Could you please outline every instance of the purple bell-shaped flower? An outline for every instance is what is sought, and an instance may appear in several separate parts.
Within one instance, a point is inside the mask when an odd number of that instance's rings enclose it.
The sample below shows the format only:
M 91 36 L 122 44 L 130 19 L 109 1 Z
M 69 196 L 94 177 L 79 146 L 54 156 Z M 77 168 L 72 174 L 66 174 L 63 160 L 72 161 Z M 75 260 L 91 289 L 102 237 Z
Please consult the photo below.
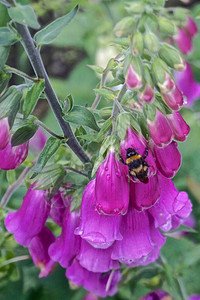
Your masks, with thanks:
M 4 118 L 0 120 L 0 150 L 2 150 L 8 145 L 10 138 L 10 131 L 9 127 L 8 120 L 7 118 Z

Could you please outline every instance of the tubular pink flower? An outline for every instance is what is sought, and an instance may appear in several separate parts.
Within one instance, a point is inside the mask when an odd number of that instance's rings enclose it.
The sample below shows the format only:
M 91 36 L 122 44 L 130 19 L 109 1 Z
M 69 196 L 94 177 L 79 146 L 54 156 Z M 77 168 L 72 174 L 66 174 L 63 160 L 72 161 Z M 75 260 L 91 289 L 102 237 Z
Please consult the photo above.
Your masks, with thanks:
M 173 137 L 173 133 L 169 123 L 164 115 L 158 110 L 157 110 L 155 119 L 154 120 L 154 121 L 147 120 L 148 125 L 151 136 L 151 137 L 156 145 L 159 147 L 163 147 L 167 145 L 172 142 Z
M 163 231 L 167 231 L 175 229 L 180 225 L 180 223 L 190 215 L 192 209 L 192 205 L 188 197 L 187 193 L 183 192 L 178 192 L 173 182 L 169 179 L 160 174 L 158 174 L 160 189 L 161 193 L 159 201 L 152 207 L 147 211 L 152 215 L 154 219 L 156 229 L 159 226 Z
M 142 80 L 141 76 L 138 76 L 140 75 L 136 73 L 132 66 L 133 65 L 130 65 L 127 72 L 126 79 L 125 78 L 127 88 L 132 90 L 136 90 L 141 88 L 142 86 Z
M 175 86 L 170 92 L 166 93 L 161 93 L 164 100 L 167 105 L 173 110 L 179 110 L 182 106 L 184 103 L 184 97 L 182 92 Z
M 131 207 L 126 215 L 122 218 L 121 229 L 123 237 L 123 241 L 116 241 L 113 247 L 113 252 L 111 258 L 115 260 L 119 260 L 122 264 L 123 263 L 130 265 L 137 265 L 141 263 L 145 264 L 145 262 L 148 258 L 154 251 L 156 249 L 160 248 L 163 244 L 165 240 L 158 232 L 159 236 L 157 240 L 155 238 L 155 231 L 159 232 L 158 228 L 157 231 L 151 222 L 150 224 L 149 216 L 147 211 L 139 212 Z M 151 235 L 152 233 L 151 229 L 152 225 L 154 227 L 153 240 Z M 155 260 L 157 257 L 155 255 Z
M 141 211 L 145 209 L 149 208 L 154 205 L 159 198 L 160 196 L 160 190 L 158 182 L 157 175 L 154 176 L 150 178 L 149 177 L 149 182 L 146 184 L 139 182 L 141 183 L 136 183 L 130 182 L 130 199 L 133 206 L 136 210 Z
M 166 71 L 165 73 L 165 81 L 161 84 L 162 83 L 157 83 L 161 91 L 161 92 L 165 93 L 169 92 L 173 89 L 175 85 L 174 81 L 171 77 Z
M 190 127 L 189 126 L 185 121 L 179 112 L 174 112 L 171 114 L 166 115 L 168 121 L 173 131 L 174 137 L 176 140 L 180 141 L 184 141 L 186 140 L 188 135 L 190 131 Z
M 193 295 L 189 296 L 188 300 L 200 300 L 200 295 L 198 294 Z
M 28 150 L 29 142 L 27 142 L 21 145 L 13 147 L 11 145 L 11 141 L 9 141 L 8 145 L 1 151 L 0 152 L 0 169 L 7 170 L 15 169 L 16 168 L 23 163 L 26 158 L 28 154 Z
M 49 248 L 49 254 L 52 260 L 59 262 L 62 267 L 66 268 L 70 266 L 72 264 L 73 260 L 78 253 L 80 248 L 80 241 L 81 243 L 80 237 L 74 234 L 74 229 L 78 226 L 80 217 L 78 212 L 74 212 L 70 213 L 69 208 L 69 206 L 64 216 L 63 224 L 62 228 L 62 232 L 61 234 L 56 240 Z
M 192 37 L 196 35 L 198 33 L 198 29 L 197 25 L 194 20 L 193 20 L 191 16 L 187 16 L 187 20 L 185 24 L 182 26 L 184 26 L 184 30 Z
M 162 290 L 156 290 L 152 292 L 141 298 L 139 299 L 142 300 L 172 300 L 171 296 L 169 294 Z
M 30 140 L 30 148 L 37 153 L 40 152 L 41 152 L 44 147 L 47 140 L 47 137 L 39 127 L 35 134 Z
M 154 91 L 150 85 L 146 84 L 144 89 L 143 91 L 139 91 L 137 95 L 139 100 L 142 103 L 146 103 L 144 102 L 150 103 L 154 101 Z
M 54 269 L 56 265 L 55 261 L 51 260 L 50 256 L 48 254 L 48 249 L 51 244 L 55 241 L 55 238 L 53 234 L 47 227 L 43 227 L 43 228 L 40 232 L 40 233 L 33 237 L 29 245 L 29 251 L 31 256 L 34 263 L 40 270 L 39 278 L 48 276 Z
M 62 226 L 65 213 L 70 204 L 71 197 L 64 198 L 62 195 L 62 194 L 59 190 L 55 195 L 51 201 L 51 208 L 49 216 L 57 225 Z
M 187 106 L 189 106 L 193 104 L 196 100 L 200 98 L 200 84 L 197 82 L 195 80 L 193 75 L 191 66 L 187 63 L 186 64 L 186 70 L 182 72 L 175 72 L 175 77 L 176 83 L 178 87 L 183 93 L 187 98 Z
M 121 278 L 120 272 L 118 271 L 113 272 L 115 273 L 110 273 L 104 274 L 95 272 L 91 272 L 84 268 L 75 260 L 72 266 L 69 267 L 66 272 L 66 277 L 75 284 L 79 286 L 83 286 L 86 290 L 90 291 L 101 297 L 111 296 L 115 294 L 117 291 L 117 286 Z M 110 276 L 110 284 L 108 285 L 107 286 L 108 282 Z
M 46 221 L 49 214 L 50 208 L 50 204 L 46 200 L 46 191 L 40 190 L 34 190 L 34 184 L 32 184 L 23 199 L 22 205 L 18 211 L 14 212 L 8 214 L 5 220 L 5 225 L 8 231 L 14 234 L 15 240 L 20 244 L 24 246 L 28 246 L 33 237 L 37 235 L 42 229 Z
M 124 160 L 125 160 L 126 156 L 126 149 L 130 148 L 134 148 L 142 157 L 144 155 L 146 147 L 147 147 L 147 142 L 144 138 L 143 136 L 138 133 L 136 133 L 133 129 L 129 127 L 127 130 L 126 136 L 124 141 L 121 142 L 121 153 Z M 148 149 L 148 155 L 146 159 L 145 160 L 148 164 L 150 166 L 149 169 L 149 177 L 155 175 L 156 171 L 156 167 L 154 158 L 152 153 L 150 149 Z
M 117 160 L 114 150 L 110 150 L 110 151 L 103 163 L 99 167 L 97 171 L 96 178 L 95 188 L 96 202 L 96 207 L 99 213 L 102 213 L 108 215 L 114 215 L 125 214 L 127 211 L 129 203 L 129 192 L 128 175 L 127 168 L 122 163 Z
M 0 120 L 0 150 L 2 150 L 8 145 L 10 138 L 10 131 L 9 127 L 8 120 L 7 118 L 4 118 Z
M 178 29 L 178 33 L 174 38 L 174 39 L 178 47 L 182 53 L 187 55 L 188 54 L 193 51 L 192 38 L 192 36 L 188 34 L 187 33 L 184 29 L 180 28 Z
M 82 240 L 81 244 L 81 248 L 79 253 L 77 257 L 81 266 L 92 272 L 101 272 L 99 273 L 107 272 L 113 269 L 119 269 L 119 264 L 118 262 L 111 259 L 111 255 L 113 248 L 113 246 L 110 247 L 106 249 L 98 249 L 93 247 L 87 242 L 83 240 Z
M 158 169 L 165 177 L 170 178 L 174 177 L 176 173 L 180 167 L 181 163 L 181 155 L 177 148 L 178 144 L 174 141 L 173 140 L 170 144 L 165 147 L 161 148 L 157 147 L 154 143 L 153 147 L 153 151 L 156 158 L 156 164 Z
M 93 247 L 105 249 L 111 246 L 115 240 L 121 240 L 122 236 L 119 230 L 121 220 L 122 216 L 111 216 L 101 215 L 96 211 L 95 206 L 95 180 L 92 180 L 86 187 L 83 195 L 81 209 L 81 218 L 79 227 L 75 230 L 75 234 L 79 235 L 85 240 L 90 243 Z

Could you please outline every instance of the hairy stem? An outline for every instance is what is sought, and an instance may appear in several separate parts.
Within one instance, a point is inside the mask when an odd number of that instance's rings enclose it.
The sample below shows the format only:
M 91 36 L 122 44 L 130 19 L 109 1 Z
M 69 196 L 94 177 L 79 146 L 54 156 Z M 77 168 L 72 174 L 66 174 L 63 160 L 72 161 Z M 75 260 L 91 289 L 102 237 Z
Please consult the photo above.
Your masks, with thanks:
M 9 264 L 14 263 L 16 262 L 25 260 L 30 259 L 30 256 L 28 255 L 25 255 L 21 256 L 15 257 L 4 262 L 0 264 L 0 268 L 1 268 Z
M 100 94 L 96 94 L 98 95 L 96 96 L 94 101 L 91 107 L 92 112 L 98 105 L 100 101 L 102 96 Z M 100 88 L 104 86 L 106 79 L 107 76 L 109 72 L 109 70 L 106 70 L 103 74 L 101 78 L 100 84 Z
M 62 139 L 61 140 L 65 139 L 65 137 L 58 135 L 51 131 L 44 123 L 39 120 L 35 120 L 34 123 L 34 124 L 39 126 L 46 130 L 46 131 L 54 137 L 58 139 Z
M 65 138 L 67 138 L 67 144 L 83 163 L 86 163 L 90 161 L 89 157 L 87 155 L 79 143 L 74 134 L 68 122 L 65 121 L 62 116 L 62 111 L 57 97 L 53 88 L 51 84 L 43 63 L 39 50 L 35 46 L 34 42 L 29 31 L 27 27 L 16 22 L 16 28 L 21 37 L 23 45 L 28 56 L 35 73 L 38 78 L 44 78 L 45 82 L 45 93 L 50 106 L 52 109 L 63 132 Z
M 21 77 L 29 80 L 34 82 L 38 82 L 38 79 L 37 78 L 33 78 L 27 74 L 21 71 L 9 66 L 7 66 L 6 65 L 5 70 L 7 73 L 12 73 L 17 75 Z

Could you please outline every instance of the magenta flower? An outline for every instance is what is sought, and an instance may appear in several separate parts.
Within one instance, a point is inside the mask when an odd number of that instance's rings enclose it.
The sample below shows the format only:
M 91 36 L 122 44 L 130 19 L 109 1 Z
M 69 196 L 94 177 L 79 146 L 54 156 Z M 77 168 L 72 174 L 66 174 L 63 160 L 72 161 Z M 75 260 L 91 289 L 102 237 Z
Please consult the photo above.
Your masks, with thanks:
M 146 84 L 144 89 L 143 91 L 139 91 L 137 95 L 138 98 L 141 103 L 145 103 L 146 102 L 148 103 L 153 102 L 154 98 L 154 91 L 152 87 L 150 85 Z
M 96 202 L 96 207 L 99 213 L 102 213 L 108 215 L 114 215 L 125 214 L 127 211 L 129 203 L 129 193 L 128 174 L 127 167 L 117 160 L 115 152 L 114 154 L 114 149 L 111 149 L 109 153 L 103 163 L 99 167 L 97 171 L 96 178 L 95 188 Z
M 170 91 L 166 93 L 161 93 L 162 96 L 166 104 L 173 110 L 179 110 L 182 106 L 184 103 L 184 98 L 183 93 L 176 87 L 178 86 L 174 86 L 174 88 Z
M 47 140 L 47 137 L 46 136 L 40 128 L 39 127 L 35 134 L 30 140 L 30 147 L 33 151 L 37 153 L 42 151 L 43 147 L 44 147 Z
M 74 229 L 78 226 L 79 222 L 79 214 L 78 212 L 74 212 L 70 213 L 69 208 L 68 208 L 64 216 L 63 224 L 62 228 L 62 232 L 61 234 L 56 240 L 49 248 L 49 254 L 52 260 L 59 262 L 62 267 L 66 268 L 72 264 L 73 260 L 78 253 L 79 252 L 80 244 L 80 237 L 74 234 Z
M 162 290 L 156 290 L 152 292 L 141 298 L 139 299 L 142 300 L 172 300 L 172 299 L 169 294 Z
M 95 180 L 92 180 L 86 187 L 83 195 L 81 207 L 81 218 L 79 227 L 75 230 L 75 234 L 79 235 L 85 240 L 90 243 L 93 247 L 105 249 L 111 246 L 115 240 L 121 240 L 122 236 L 119 230 L 121 220 L 122 216 L 108 216 L 100 214 L 96 211 L 95 206 Z
M 98 297 L 93 293 L 90 292 L 88 293 L 87 294 L 84 298 L 83 300 L 98 300 Z
M 183 92 L 184 96 L 186 96 L 188 101 L 187 102 L 187 106 L 189 106 L 193 104 L 196 100 L 200 98 L 200 84 L 197 82 L 195 80 L 193 75 L 191 66 L 187 63 L 186 64 L 186 70 L 183 72 L 175 72 L 175 78 L 178 88 Z
M 113 250 L 113 246 L 108 247 L 110 248 L 104 249 L 99 249 L 92 247 L 89 243 L 82 239 L 81 244 L 81 248 L 79 253 L 77 257 L 81 266 L 92 272 L 101 272 L 99 273 L 107 272 L 113 269 L 119 269 L 119 264 L 118 262 L 111 259 L 111 255 Z
M 158 182 L 157 175 L 156 175 L 152 177 L 150 177 L 148 182 L 147 184 L 141 183 L 142 182 L 136 183 L 130 182 L 130 199 L 132 204 L 134 208 L 140 211 L 149 208 L 154 205 L 159 198 L 160 196 L 160 188 Z
M 59 190 L 55 195 L 51 201 L 51 208 L 49 216 L 57 225 L 62 226 L 63 222 L 63 220 L 67 207 L 69 207 L 70 203 L 71 197 L 67 197 L 65 198 L 63 197 L 61 192 Z
M 160 187 L 160 198 L 158 202 L 152 207 L 147 211 L 152 215 L 154 219 L 156 229 L 159 226 L 163 231 L 167 231 L 176 229 L 180 224 L 185 219 L 190 215 L 192 209 L 192 205 L 188 197 L 187 193 L 183 192 L 179 192 L 175 187 L 174 183 L 169 179 L 160 174 L 158 174 L 159 183 Z
M 126 77 L 125 79 L 127 88 L 133 90 L 137 90 L 141 88 L 142 86 L 142 78 L 134 69 L 132 65 L 130 65 L 127 72 Z
M 123 240 L 121 241 L 116 241 L 113 246 L 113 250 L 111 258 L 115 260 L 119 260 L 121 262 L 132 266 L 148 263 L 148 259 L 154 252 L 161 248 L 165 241 L 165 239 L 155 227 L 153 223 L 150 219 L 147 211 L 139 212 L 130 206 L 128 213 L 123 217 L 120 230 L 121 229 Z M 158 257 L 156 255 L 155 259 Z
M 0 120 L 0 150 L 2 150 L 8 145 L 10 138 L 10 131 L 8 121 L 8 119 L 6 118 Z
M 191 16 L 187 16 L 187 21 L 183 24 L 184 28 L 184 29 L 191 37 L 195 36 L 198 32 L 198 28 L 196 23 L 194 21 Z
M 8 145 L 2 150 L 0 152 L 0 169 L 7 170 L 15 169 L 16 168 L 23 163 L 26 158 L 28 154 L 28 150 L 29 142 L 27 142 L 21 145 L 13 147 L 11 145 L 11 141 L 9 141 Z
M 103 274 L 104 273 L 91 272 L 84 268 L 75 260 L 72 266 L 69 267 L 66 272 L 66 277 L 74 284 L 79 286 L 83 286 L 85 289 L 94 293 L 101 297 L 111 296 L 115 294 L 117 291 L 117 286 L 121 278 L 120 272 L 118 271 L 113 272 L 115 273 L 111 273 Z M 110 276 L 111 276 L 110 281 L 111 282 L 108 282 Z
M 5 220 L 5 225 L 8 231 L 14 234 L 15 240 L 20 244 L 24 246 L 28 246 L 33 237 L 37 235 L 42 229 L 46 221 L 49 214 L 50 208 L 50 204 L 46 200 L 46 191 L 40 190 L 33 190 L 35 184 L 31 185 L 24 198 L 22 205 L 18 211 L 14 212 L 8 214 Z
M 126 157 L 126 149 L 135 147 L 134 148 L 142 157 L 145 153 L 145 150 L 147 146 L 147 142 L 146 141 L 142 135 L 136 132 L 131 128 L 129 127 L 127 130 L 126 136 L 124 141 L 121 142 L 121 153 L 124 160 Z M 156 171 L 155 159 L 154 158 L 152 153 L 150 149 L 148 149 L 148 155 L 146 159 L 145 160 L 148 164 L 150 166 L 149 169 L 149 177 L 155 175 Z
M 171 114 L 166 115 L 168 121 L 173 131 L 174 139 L 178 140 L 179 141 L 184 141 L 186 140 L 188 135 L 190 131 L 190 127 L 189 126 L 185 121 L 179 112 L 174 112 Z
M 169 123 L 164 115 L 158 110 L 157 109 L 156 115 L 154 121 L 148 120 L 147 119 L 149 129 L 151 136 L 151 137 L 156 145 L 159 147 L 163 147 L 167 145 L 172 142 L 173 137 L 173 133 Z
M 161 92 L 165 93 L 169 92 L 173 89 L 175 85 L 174 81 L 171 77 L 166 71 L 165 74 L 165 79 L 163 83 L 159 83 L 159 82 L 157 83 L 161 91 Z
M 193 295 L 189 296 L 188 300 L 200 300 L 200 295 L 198 294 Z
M 177 148 L 178 144 L 174 141 L 173 140 L 170 144 L 162 148 L 157 147 L 156 145 L 152 143 L 153 145 L 153 151 L 156 158 L 156 164 L 158 169 L 165 177 L 170 178 L 174 177 L 176 173 L 180 167 L 181 163 L 181 155 Z
M 48 276 L 54 269 L 56 265 L 55 261 L 53 261 L 50 257 L 48 253 L 48 249 L 51 244 L 55 241 L 55 238 L 53 234 L 47 227 L 43 227 L 43 229 L 37 235 L 33 237 L 29 245 L 29 251 L 34 263 L 40 270 L 39 278 Z
M 178 29 L 178 33 L 175 37 L 174 35 L 174 39 L 178 47 L 182 53 L 186 55 L 193 51 L 192 38 L 192 36 L 187 33 L 184 29 L 180 28 Z

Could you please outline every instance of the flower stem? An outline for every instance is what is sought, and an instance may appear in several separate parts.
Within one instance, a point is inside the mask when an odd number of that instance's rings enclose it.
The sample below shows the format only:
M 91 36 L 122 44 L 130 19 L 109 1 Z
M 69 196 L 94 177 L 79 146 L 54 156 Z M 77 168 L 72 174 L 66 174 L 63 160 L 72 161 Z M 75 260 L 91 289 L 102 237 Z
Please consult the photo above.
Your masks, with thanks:
M 112 117 L 115 121 L 119 110 L 119 108 L 118 106 L 120 105 L 121 106 L 120 103 L 121 100 L 125 94 L 127 90 L 126 85 L 126 83 L 124 83 L 120 91 L 119 92 L 118 96 L 115 98 L 113 106 Z M 121 107 L 119 107 L 122 108 L 123 111 L 123 108 Z
M 25 260 L 30 259 L 30 256 L 28 255 L 24 255 L 22 256 L 14 257 L 14 258 L 7 260 L 4 262 L 0 264 L 0 268 L 1 268 L 9 264 L 14 263 L 16 262 Z
M 79 174 L 83 176 L 87 177 L 89 176 L 85 173 L 80 171 L 68 166 L 64 167 L 65 170 L 69 170 L 75 173 Z
M 44 123 L 39 120 L 35 120 L 34 123 L 34 124 L 39 126 L 46 130 L 46 131 L 54 137 L 58 139 L 65 139 L 65 137 L 58 135 L 51 131 Z
M 77 155 L 80 160 L 84 163 L 90 162 L 89 158 L 79 143 L 74 134 L 68 122 L 65 121 L 62 116 L 62 110 L 60 106 L 59 101 L 51 84 L 43 63 L 39 50 L 35 46 L 34 42 L 30 33 L 27 27 L 16 22 L 16 28 L 21 37 L 24 48 L 28 56 L 35 73 L 38 78 L 44 78 L 45 82 L 45 89 L 44 91 L 47 97 L 49 104 L 52 109 L 63 132 L 65 138 L 67 138 L 67 142 L 66 142 L 73 152 Z
M 38 82 L 39 80 L 37 78 L 33 78 L 27 74 L 21 71 L 9 66 L 6 66 L 5 69 L 6 72 L 15 74 L 21 77 L 29 80 L 34 82 Z
M 98 93 L 91 107 L 91 111 L 94 111 L 98 105 L 100 101 L 102 96 L 99 94 Z M 105 70 L 107 71 L 104 71 L 103 75 L 102 75 L 100 83 L 100 88 L 104 86 L 106 79 L 107 76 L 110 70 Z
M 4 195 L 1 201 L 0 206 L 0 207 L 4 208 L 7 204 L 12 195 L 15 191 L 21 184 L 23 180 L 29 172 L 32 167 L 31 165 L 30 167 L 26 167 L 20 175 L 18 179 L 10 186 Z

